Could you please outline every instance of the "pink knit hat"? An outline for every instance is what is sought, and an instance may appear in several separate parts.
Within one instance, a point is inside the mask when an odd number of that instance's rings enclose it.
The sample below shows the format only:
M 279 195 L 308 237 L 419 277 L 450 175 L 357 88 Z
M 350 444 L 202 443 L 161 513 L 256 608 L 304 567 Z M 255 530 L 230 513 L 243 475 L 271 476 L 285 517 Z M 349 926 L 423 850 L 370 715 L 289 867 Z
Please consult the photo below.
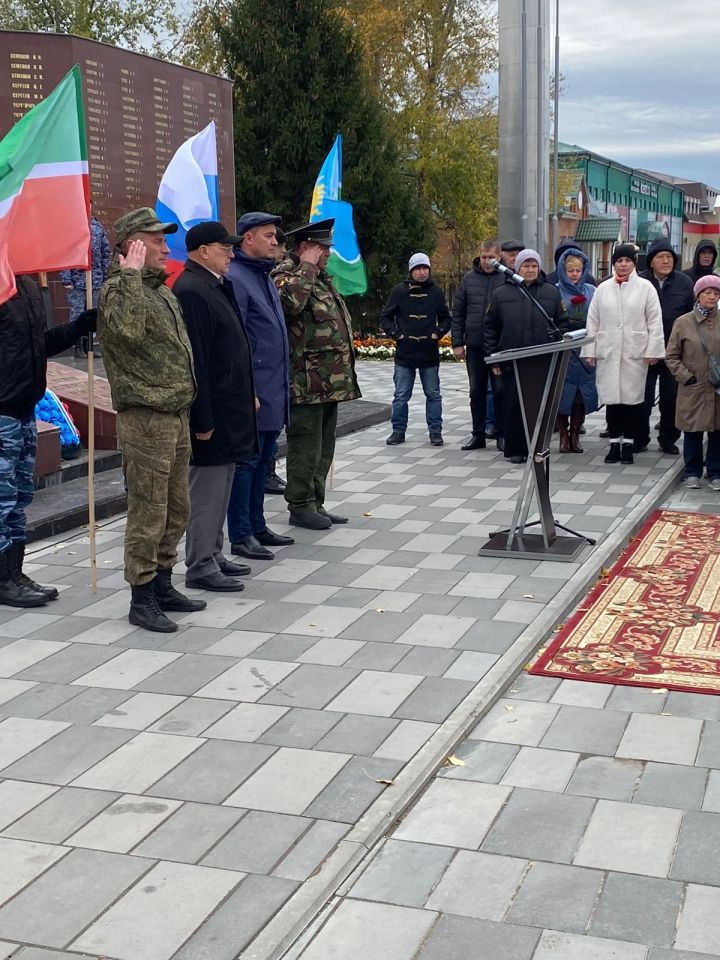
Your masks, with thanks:
M 720 276 L 713 274 L 709 274 L 697 280 L 694 286 L 694 295 L 697 297 L 702 290 L 711 289 L 716 289 L 720 291 Z

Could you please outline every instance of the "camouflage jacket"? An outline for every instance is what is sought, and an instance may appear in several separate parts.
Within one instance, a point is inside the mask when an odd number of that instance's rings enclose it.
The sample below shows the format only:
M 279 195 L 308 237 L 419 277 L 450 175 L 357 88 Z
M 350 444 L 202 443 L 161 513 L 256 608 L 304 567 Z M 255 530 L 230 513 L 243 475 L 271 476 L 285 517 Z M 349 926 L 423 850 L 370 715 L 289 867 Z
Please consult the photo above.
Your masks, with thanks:
M 300 261 L 296 254 L 291 254 L 273 270 L 272 276 L 278 288 L 287 326 L 290 349 L 290 382 L 291 402 L 305 404 L 352 400 L 361 396 L 356 376 L 351 319 L 342 297 L 335 289 L 328 275 L 312 264 Z
M 98 308 L 98 334 L 102 344 L 103 357 L 115 409 L 121 411 L 130 407 L 141 406 L 164 412 L 176 412 L 189 409 L 196 394 L 192 349 L 178 301 L 164 282 L 166 276 L 163 271 L 126 269 L 122 271 L 115 261 L 100 294 Z

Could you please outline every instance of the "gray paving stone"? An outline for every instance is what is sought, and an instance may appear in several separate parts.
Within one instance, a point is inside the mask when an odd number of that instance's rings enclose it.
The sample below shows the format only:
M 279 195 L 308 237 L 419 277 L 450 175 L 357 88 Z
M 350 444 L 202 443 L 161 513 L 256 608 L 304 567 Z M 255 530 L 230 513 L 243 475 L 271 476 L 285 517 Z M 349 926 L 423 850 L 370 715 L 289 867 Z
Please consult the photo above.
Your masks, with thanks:
M 612 800 L 631 800 L 637 783 L 643 771 L 643 763 L 638 761 L 605 757 L 591 756 L 580 760 L 574 774 L 566 788 L 566 793 Z
M 661 693 L 656 689 L 646 689 L 621 685 L 613 687 L 606 705 L 607 709 L 633 713 L 640 713 L 659 714 L 665 710 L 665 703 L 667 699 L 667 693 Z
M 594 804 L 592 800 L 580 797 L 560 796 L 542 791 L 516 788 L 482 844 L 483 851 L 530 859 L 569 863 L 573 857 L 591 814 Z
M 720 720 L 720 698 L 703 694 L 699 694 L 675 691 L 671 691 L 668 695 L 665 707 L 666 711 L 674 716 L 718 721 Z
M 685 810 L 698 810 L 702 809 L 708 776 L 708 770 L 704 768 L 662 763 L 648 762 L 633 799 L 635 802 L 667 807 L 675 807 Z
M 415 805 L 403 819 L 394 834 L 396 838 L 476 850 L 507 799 L 511 789 L 498 785 L 442 779 L 436 779 Z M 438 809 L 443 811 L 443 817 L 436 816 Z
M 240 885 L 190 938 L 174 956 L 172 960 L 235 960 L 239 953 L 287 900 L 297 887 L 297 883 L 282 878 L 250 875 Z
M 95 727 L 77 727 L 68 728 L 57 735 L 50 743 L 46 743 L 3 771 L 3 776 L 23 780 L 30 780 L 61 785 L 68 784 L 135 736 L 134 731 Z
M 371 803 L 388 788 L 386 784 L 377 783 L 377 779 L 392 780 L 402 767 L 402 763 L 396 760 L 354 756 L 318 795 L 305 812 L 306 816 L 349 823 L 357 821 Z
M 526 627 L 522 624 L 492 620 L 491 624 L 481 623 L 470 629 L 455 645 L 455 649 L 502 654 L 509 649 Z
M 358 676 L 358 672 L 349 668 L 306 664 L 301 664 L 292 674 L 284 679 L 262 698 L 260 702 L 289 707 L 302 707 L 310 709 L 322 709 Z
M 529 865 L 528 861 L 506 856 L 502 857 L 489 854 L 460 850 L 446 870 L 427 902 L 427 907 L 438 912 L 456 914 L 489 920 L 498 920 L 502 919 L 522 882 Z
M 596 709 L 570 706 L 561 706 L 556 717 L 541 742 L 540 746 L 593 754 L 612 755 L 616 752 L 628 720 L 628 715 L 613 711 L 601 711 Z
M 49 949 L 29 947 L 21 947 L 19 951 L 12 954 L 13 960 L 95 960 L 87 954 L 68 953 Z M 10 957 L 10 954 L 4 954 L 0 950 L 0 958 Z
M 234 704 L 230 701 L 213 700 L 196 697 L 190 697 L 162 717 L 147 729 L 151 732 L 192 736 L 198 736 L 231 710 Z
M 716 887 L 688 884 L 675 942 L 675 947 L 679 950 L 695 951 L 704 954 L 715 952 L 720 942 L 720 891 Z
M 422 907 L 425 903 L 453 857 L 453 851 L 446 847 L 390 839 L 385 843 L 358 880 L 351 888 L 348 895 L 355 898 L 391 903 L 396 905 Z
M 342 713 L 324 710 L 315 710 L 296 708 L 289 711 L 260 737 L 257 742 L 280 746 L 288 746 L 309 749 L 315 746 L 343 717 Z
M 316 821 L 291 849 L 273 871 L 273 876 L 282 877 L 287 879 L 301 881 L 306 879 L 313 873 L 340 841 L 349 829 L 346 824 L 327 821 Z
M 417 621 L 417 616 L 408 612 L 387 611 L 381 614 L 373 610 L 366 613 L 342 632 L 341 636 L 346 639 L 363 640 L 370 638 L 374 641 L 387 643 L 395 641 Z
M 712 721 L 706 721 L 704 724 L 696 760 L 696 763 L 701 766 L 720 769 L 720 722 Z
M 0 716 L 9 716 L 31 718 L 40 718 L 69 700 L 78 695 L 78 688 L 59 684 L 51 684 L 39 683 L 34 687 L 19 696 L 7 701 L 0 706 Z
M 523 671 L 515 677 L 506 693 L 506 698 L 532 701 L 549 702 L 552 696 L 561 684 L 561 680 L 549 677 L 535 676 Z
M 316 638 L 307 636 L 295 636 L 287 634 L 280 634 L 267 641 L 257 648 L 255 654 L 262 659 L 286 661 L 295 660 L 311 648 L 316 642 Z
M 343 752 L 363 756 L 370 756 L 386 739 L 399 722 L 393 718 L 373 717 L 363 715 L 347 714 L 317 743 L 317 749 Z
M 550 726 L 560 709 L 557 705 L 546 704 L 541 702 L 501 699 L 491 709 L 469 735 L 471 739 L 476 739 L 536 746 Z
M 190 696 L 235 664 L 237 660 L 226 657 L 185 654 L 136 685 L 134 689 L 140 691 Z
M 23 942 L 47 946 L 62 947 L 72 939 L 146 872 L 153 865 L 149 860 L 87 850 L 74 850 L 0 909 L 0 935 Z
M 669 876 L 675 879 L 716 886 L 720 886 L 720 814 L 690 811 L 684 815 L 673 863 Z
M 541 932 L 533 928 L 464 917 L 442 915 L 418 955 L 418 960 L 485 960 L 530 960 Z
M 656 761 L 667 763 L 694 764 L 696 758 L 702 725 L 702 721 L 695 719 L 634 714 L 630 719 L 617 751 L 617 756 Z
M 133 696 L 132 691 L 107 689 L 103 688 L 90 688 L 86 689 L 78 688 L 80 691 L 77 696 L 49 712 L 43 719 L 89 725 Z
M 438 729 L 438 725 L 419 721 L 403 720 L 375 752 L 374 756 L 389 759 L 410 760 Z
M 576 864 L 604 869 L 662 877 L 667 876 L 673 854 L 682 816 L 680 811 L 665 808 L 603 800 L 599 800 L 574 860 Z
M 580 681 L 574 680 L 563 680 L 552 696 L 550 702 L 573 706 L 577 706 L 601 709 L 606 703 L 613 688 L 607 684 Z
M 228 805 L 288 814 L 302 814 L 351 758 L 347 754 L 313 751 L 282 747 L 257 771 L 225 800 Z
M 413 908 L 348 899 L 343 901 L 302 955 L 302 960 L 328 960 L 335 957 L 345 960 L 387 960 L 391 957 L 395 960 L 412 960 L 435 918 L 435 913 Z
M 720 955 L 714 954 L 690 952 L 661 948 L 651 948 L 647 960 L 720 960 Z
M 614 940 L 609 940 L 550 930 L 545 930 L 542 935 L 532 960 L 646 960 L 647 947 Z
M 396 668 L 398 672 L 410 674 L 419 674 L 426 677 L 441 677 L 459 655 L 457 651 L 432 647 L 417 646 L 410 649 L 409 653 L 399 662 Z
M 393 643 L 381 643 L 374 641 L 367 641 L 361 649 L 346 662 L 345 666 L 358 670 L 373 669 L 385 671 L 391 671 L 407 653 L 414 649 L 409 646 Z
M 219 741 L 206 742 L 145 792 L 149 795 L 173 799 L 215 803 L 221 803 L 242 783 L 256 771 L 275 752 L 273 747 L 255 743 Z
M 593 910 L 604 877 L 601 872 L 565 865 L 539 862 L 533 863 L 507 915 L 507 921 L 543 928 L 549 928 L 575 933 L 584 933 Z
M 442 723 L 473 688 L 475 684 L 471 681 L 450 679 L 430 676 L 423 679 L 418 685 L 394 712 L 393 716 L 403 719 L 418 720 L 427 722 Z
M 234 808 L 216 806 L 189 802 L 184 804 L 167 819 L 133 850 L 133 854 L 151 858 L 191 863 L 195 863 L 237 823 L 244 811 Z
M 474 741 L 466 740 L 454 751 L 454 755 L 464 761 L 464 766 L 456 766 L 450 765 L 439 770 L 438 776 L 449 779 L 473 780 L 490 783 L 499 783 L 505 772 L 519 752 L 520 748 L 515 745 L 496 743 L 485 741 Z
M 270 872 L 292 846 L 311 825 L 311 821 L 301 817 L 255 811 L 250 811 L 223 837 L 203 859 L 202 865 L 253 873 L 264 874 Z
M 107 662 L 115 658 L 119 654 L 116 649 L 96 645 L 73 644 L 16 675 L 18 679 L 34 680 L 58 684 L 67 684 Z
M 60 844 L 119 797 L 118 793 L 67 787 L 59 790 L 4 831 L 6 836 L 49 843 Z
M 580 754 L 561 751 L 530 747 L 522 747 L 503 777 L 501 782 L 513 786 L 552 791 L 560 793 L 565 789 L 574 771 Z
M 674 939 L 678 914 L 683 898 L 683 885 L 673 881 L 609 872 L 589 930 L 592 936 L 611 939 L 626 940 L 648 945 L 670 946 Z
M 188 626 L 171 636 L 164 642 L 162 649 L 174 652 L 185 653 L 201 653 L 227 636 L 230 631 L 226 628 Z

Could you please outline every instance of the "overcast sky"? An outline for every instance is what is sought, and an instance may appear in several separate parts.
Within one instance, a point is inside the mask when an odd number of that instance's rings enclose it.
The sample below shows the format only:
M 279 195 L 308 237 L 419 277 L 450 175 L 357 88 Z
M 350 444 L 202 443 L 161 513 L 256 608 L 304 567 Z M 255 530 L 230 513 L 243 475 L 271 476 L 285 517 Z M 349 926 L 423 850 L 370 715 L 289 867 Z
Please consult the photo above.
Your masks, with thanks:
M 651 169 L 720 186 L 720 81 L 717 74 L 720 55 L 720 3 L 716 0 L 598 0 L 561 0 L 560 25 L 561 47 L 561 71 L 567 79 L 560 106 L 560 138 L 631 166 Z M 554 24 L 551 47 L 554 52 Z

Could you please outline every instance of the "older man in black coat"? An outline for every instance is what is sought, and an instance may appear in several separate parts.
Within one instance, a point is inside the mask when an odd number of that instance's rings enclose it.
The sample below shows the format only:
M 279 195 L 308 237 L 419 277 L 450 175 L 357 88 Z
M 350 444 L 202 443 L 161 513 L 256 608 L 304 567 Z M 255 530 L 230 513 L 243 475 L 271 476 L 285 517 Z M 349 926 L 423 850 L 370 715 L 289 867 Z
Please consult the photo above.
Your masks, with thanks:
M 251 572 L 249 567 L 229 561 L 223 556 L 223 531 L 236 463 L 257 453 L 256 403 L 251 352 L 242 317 L 230 282 L 225 278 L 238 237 L 230 235 L 222 223 L 210 221 L 193 226 L 186 235 L 187 263 L 173 288 L 182 308 L 193 350 L 198 392 L 190 413 L 192 452 L 189 481 L 191 509 L 186 541 L 186 586 L 221 592 L 243 590 L 243 585 L 236 577 Z

